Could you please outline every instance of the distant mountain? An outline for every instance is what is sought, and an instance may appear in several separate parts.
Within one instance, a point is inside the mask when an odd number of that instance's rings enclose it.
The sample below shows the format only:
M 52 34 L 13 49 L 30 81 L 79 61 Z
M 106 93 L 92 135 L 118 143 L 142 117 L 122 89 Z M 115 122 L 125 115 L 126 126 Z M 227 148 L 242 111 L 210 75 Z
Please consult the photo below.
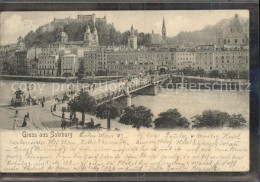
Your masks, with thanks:
M 222 29 L 224 34 L 227 34 L 229 30 L 230 22 L 233 18 L 229 18 L 231 19 L 224 19 L 214 25 L 210 25 L 206 26 L 201 30 L 197 31 L 193 31 L 189 32 L 185 31 L 186 32 L 181 32 L 176 36 L 172 38 L 169 38 L 168 42 L 169 44 L 186 45 L 208 44 L 215 43 L 215 39 L 216 33 L 218 30 Z M 243 17 L 239 17 L 240 20 L 243 25 L 245 24 L 247 25 L 249 21 L 248 19 Z

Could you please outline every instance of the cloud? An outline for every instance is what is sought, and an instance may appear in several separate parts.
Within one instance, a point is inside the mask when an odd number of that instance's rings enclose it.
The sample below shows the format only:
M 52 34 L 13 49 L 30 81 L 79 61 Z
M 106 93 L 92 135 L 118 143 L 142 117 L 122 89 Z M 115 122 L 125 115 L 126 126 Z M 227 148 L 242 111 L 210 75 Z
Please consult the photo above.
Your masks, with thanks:
M 5 36 L 1 36 L 1 42 L 2 46 L 4 44 L 14 43 L 16 42 L 18 37 L 21 36 L 25 36 L 30 30 L 34 30 L 38 27 L 36 23 L 33 20 L 29 19 L 22 18 L 22 16 L 14 14 L 14 15 L 11 16 L 4 21 L 1 32 L 2 33 L 0 34 Z

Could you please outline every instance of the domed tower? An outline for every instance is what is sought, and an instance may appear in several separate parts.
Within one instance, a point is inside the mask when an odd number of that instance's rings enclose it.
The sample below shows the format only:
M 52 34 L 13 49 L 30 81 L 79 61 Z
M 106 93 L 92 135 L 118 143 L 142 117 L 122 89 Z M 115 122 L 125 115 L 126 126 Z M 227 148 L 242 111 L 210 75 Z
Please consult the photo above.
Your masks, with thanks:
M 133 27 L 133 26 L 132 24 L 130 31 L 130 37 L 128 39 L 128 47 L 135 50 L 137 49 L 137 36 Z
M 89 26 L 87 24 L 86 29 L 84 33 L 84 41 L 87 42 L 85 41 L 90 41 L 90 37 L 91 35 Z
M 162 36 L 163 40 L 166 40 L 166 32 L 165 21 L 163 17 L 162 33 Z
M 61 42 L 68 42 L 68 36 L 66 32 L 61 32 Z
M 19 36 L 17 44 L 19 50 L 20 49 L 24 49 L 25 47 L 25 45 L 23 41 L 25 40 L 20 36 Z
M 93 41 L 96 43 L 94 44 L 99 44 L 98 36 L 95 24 L 94 23 L 94 28 L 92 33 L 93 39 Z
M 233 33 L 243 33 L 243 29 L 240 19 L 237 14 L 236 14 L 234 18 L 230 21 L 230 32 Z
M 236 14 L 232 20 L 230 22 L 229 28 L 230 28 L 229 32 L 226 36 L 225 34 L 224 43 L 225 44 L 230 48 L 238 48 L 242 46 L 248 46 L 248 34 L 245 33 L 243 27 L 241 18 Z
M 68 42 L 68 37 L 67 33 L 63 31 L 63 29 L 62 27 L 59 35 L 60 42 Z

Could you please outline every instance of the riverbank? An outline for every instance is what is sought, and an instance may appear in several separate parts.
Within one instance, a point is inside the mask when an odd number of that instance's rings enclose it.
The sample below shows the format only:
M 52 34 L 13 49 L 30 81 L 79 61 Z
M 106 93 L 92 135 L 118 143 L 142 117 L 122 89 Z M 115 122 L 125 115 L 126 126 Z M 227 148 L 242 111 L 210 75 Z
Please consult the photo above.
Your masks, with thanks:
M 120 76 L 95 76 L 95 78 L 89 77 L 79 79 L 75 77 L 51 77 L 33 76 L 28 76 L 10 75 L 0 75 L 0 79 L 5 80 L 24 81 L 29 81 L 48 82 L 55 82 L 64 83 L 64 82 L 68 83 L 72 82 L 87 83 L 96 83 L 109 81 L 119 79 L 124 77 Z
M 200 90 L 194 91 L 185 91 L 177 92 L 160 89 L 156 96 L 143 95 L 139 95 L 132 98 L 132 104 L 139 106 L 144 106 L 150 109 L 154 115 L 152 119 L 156 119 L 161 112 L 165 112 L 169 109 L 177 109 L 183 117 L 187 118 L 190 122 L 193 120 L 193 116 L 202 114 L 206 110 L 217 110 L 222 112 L 226 112 L 231 115 L 234 114 L 240 114 L 247 120 L 247 129 L 249 125 L 249 92 L 231 91 L 222 91 L 224 92 L 216 91 L 217 92 L 211 91 Z M 43 108 L 41 105 L 19 107 L 15 108 L 10 106 L 0 106 L 1 122 L 0 129 L 7 130 L 12 130 L 15 110 L 19 110 L 19 119 L 17 123 L 17 130 L 24 130 L 25 128 L 21 127 L 24 115 L 29 112 L 31 120 L 28 123 L 27 130 L 61 130 L 62 107 L 67 107 L 67 102 L 57 104 L 57 102 L 53 100 L 48 100 Z M 111 130 L 133 130 L 132 126 L 128 125 L 123 125 L 118 122 L 119 118 L 111 119 Z M 91 121 L 91 117 L 94 121 L 94 124 L 100 124 L 101 128 L 106 130 L 107 124 L 106 119 L 101 119 L 94 117 L 96 116 L 86 114 L 85 119 L 86 123 Z M 82 115 L 79 111 L 75 116 L 81 121 Z M 66 121 L 69 123 L 69 112 L 65 112 Z M 69 130 L 77 130 L 76 125 L 68 127 Z M 56 111 L 51 112 L 51 108 L 56 104 Z M 78 130 L 82 130 L 81 125 Z

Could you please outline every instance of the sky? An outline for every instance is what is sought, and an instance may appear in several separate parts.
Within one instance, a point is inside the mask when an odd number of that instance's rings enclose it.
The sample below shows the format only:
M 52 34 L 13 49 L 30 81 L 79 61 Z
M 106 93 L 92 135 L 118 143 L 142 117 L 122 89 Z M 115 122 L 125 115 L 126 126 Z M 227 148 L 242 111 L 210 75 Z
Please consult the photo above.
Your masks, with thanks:
M 107 23 L 114 23 L 116 30 L 123 32 L 130 29 L 132 23 L 134 27 L 138 32 L 151 33 L 153 29 L 155 33 L 161 33 L 163 18 L 165 19 L 166 28 L 168 37 L 172 37 L 175 36 L 182 31 L 191 31 L 200 30 L 209 25 L 214 25 L 223 19 L 227 19 L 233 17 L 237 14 L 242 17 L 249 18 L 249 10 L 159 10 L 155 11 L 147 10 L 145 11 L 44 11 L 38 12 L 34 11 L 28 12 L 2 12 L 0 15 L 0 28 L 1 32 L 0 39 L 0 44 L 3 45 L 14 43 L 16 43 L 19 36 L 24 37 L 29 31 L 34 30 L 41 26 L 50 22 L 55 18 L 76 18 L 78 14 L 82 15 L 86 15 L 95 13 L 97 18 L 107 16 Z

